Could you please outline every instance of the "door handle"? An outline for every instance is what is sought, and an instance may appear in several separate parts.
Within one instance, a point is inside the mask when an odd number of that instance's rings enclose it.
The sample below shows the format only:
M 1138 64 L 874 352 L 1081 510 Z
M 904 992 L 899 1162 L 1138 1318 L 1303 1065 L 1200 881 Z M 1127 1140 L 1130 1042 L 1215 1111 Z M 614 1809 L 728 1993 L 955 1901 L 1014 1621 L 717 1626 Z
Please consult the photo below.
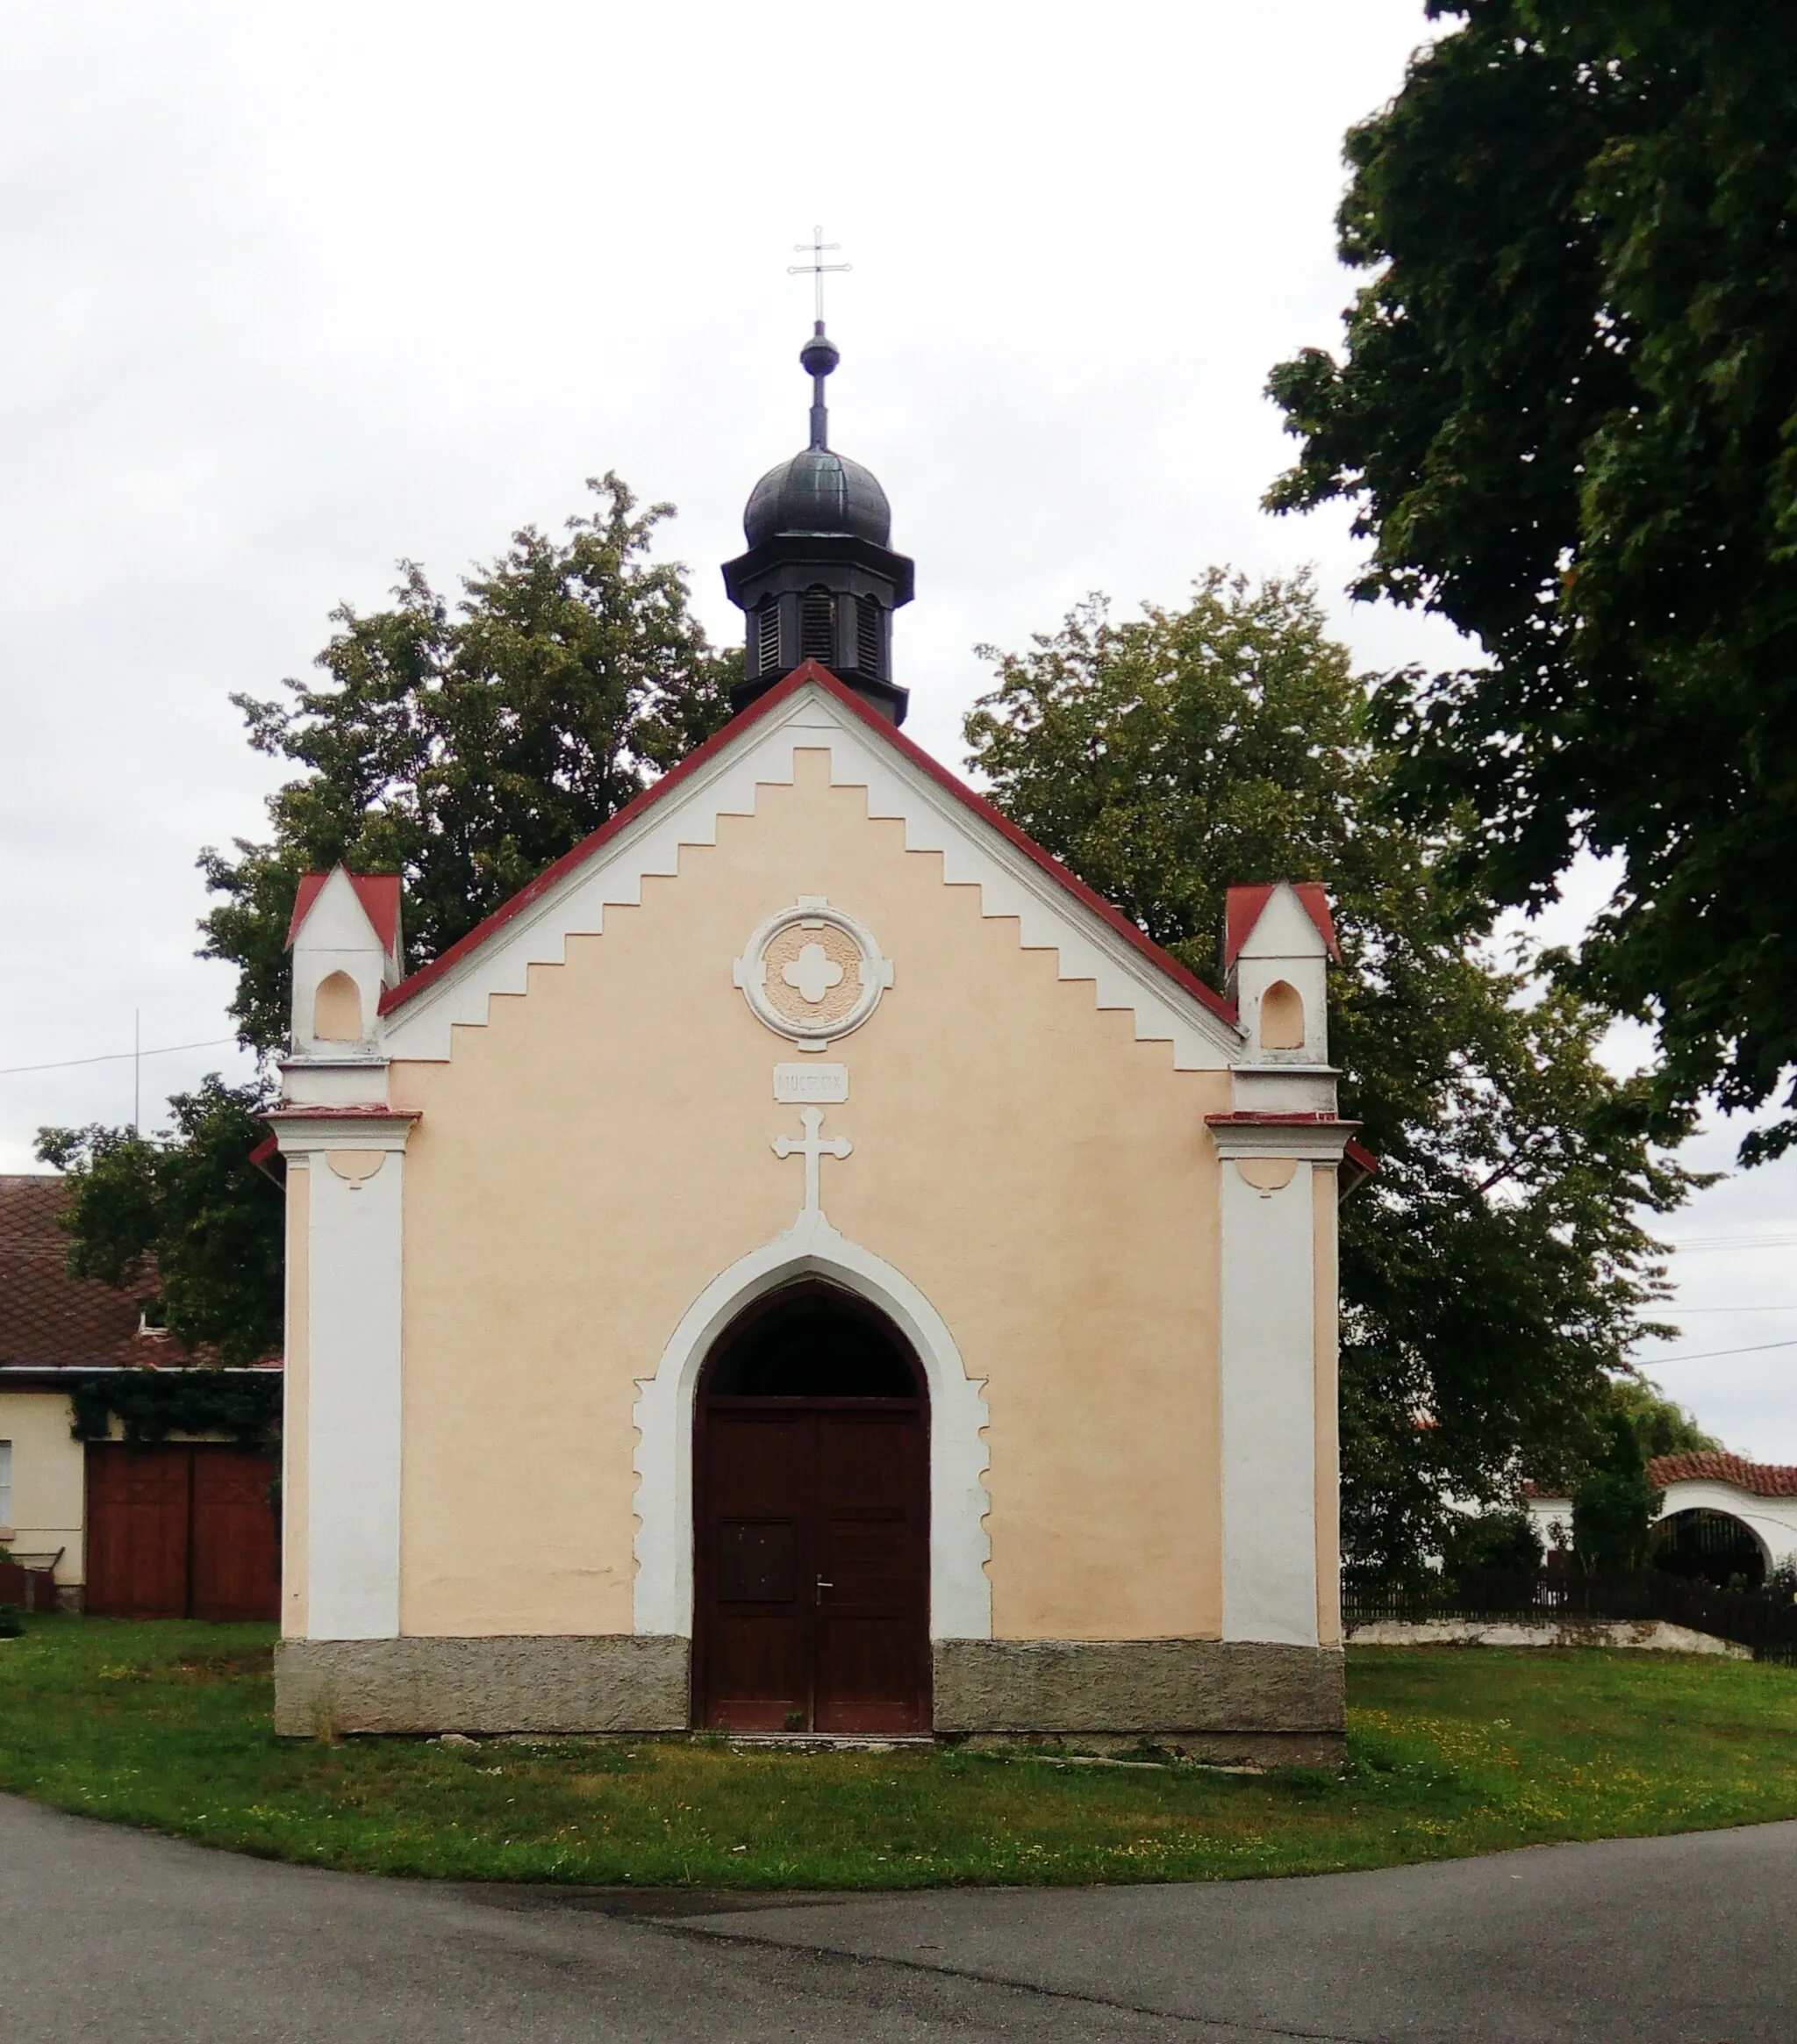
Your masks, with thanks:
M 825 1590 L 834 1589 L 834 1583 L 825 1579 L 820 1574 L 816 1579 L 816 1592 L 815 1602 L 820 1606 L 822 1594 Z

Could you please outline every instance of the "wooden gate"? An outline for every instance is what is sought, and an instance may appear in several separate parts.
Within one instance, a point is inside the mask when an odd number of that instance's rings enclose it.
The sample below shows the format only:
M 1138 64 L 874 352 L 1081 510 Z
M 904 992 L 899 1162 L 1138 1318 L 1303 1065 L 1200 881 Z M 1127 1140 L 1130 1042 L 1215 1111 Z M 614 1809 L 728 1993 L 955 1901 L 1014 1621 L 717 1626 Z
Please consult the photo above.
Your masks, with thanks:
M 89 1444 L 88 1447 L 86 1608 L 97 1615 L 143 1618 L 186 1617 L 214 1621 L 273 1620 L 279 1614 L 279 1554 L 271 1488 L 277 1472 L 272 1458 L 227 1444 Z
M 919 1400 L 713 1397 L 701 1408 L 698 1443 L 696 1697 L 703 1723 L 736 1730 L 906 1733 L 927 1731 L 930 1723 L 927 1625 L 927 1459 L 926 1413 Z

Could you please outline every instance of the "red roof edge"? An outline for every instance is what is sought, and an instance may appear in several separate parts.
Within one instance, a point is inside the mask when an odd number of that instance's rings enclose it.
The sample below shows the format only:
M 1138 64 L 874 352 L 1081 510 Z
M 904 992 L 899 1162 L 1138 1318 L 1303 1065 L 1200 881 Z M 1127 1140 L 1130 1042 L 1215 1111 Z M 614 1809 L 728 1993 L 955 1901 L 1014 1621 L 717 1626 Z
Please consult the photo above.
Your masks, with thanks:
M 1227 890 L 1224 970 L 1231 969 L 1278 885 L 1275 882 L 1233 886 Z M 1292 887 L 1323 940 L 1330 957 L 1339 960 L 1340 951 L 1327 889 L 1322 882 L 1285 882 Z
M 289 1103 L 263 1110 L 258 1118 L 268 1123 L 310 1121 L 332 1121 L 352 1122 L 370 1120 L 408 1121 L 415 1122 L 422 1118 L 423 1109 L 392 1106 L 385 1103 Z
M 281 1152 L 277 1137 L 271 1133 L 260 1141 L 250 1151 L 248 1158 L 249 1164 L 278 1187 L 285 1189 L 285 1160 Z
M 1378 1158 L 1357 1139 L 1350 1138 L 1345 1148 L 1341 1166 L 1338 1198 L 1344 1200 L 1358 1190 L 1372 1177 L 1378 1168 Z
M 343 869 L 385 951 L 391 953 L 397 947 L 402 884 L 397 875 L 360 874 Z M 302 926 L 330 876 L 329 872 L 306 872 L 300 879 L 286 942 L 290 950 Z
M 1206 1116 L 1207 1125 L 1223 1127 L 1253 1125 L 1262 1126 L 1357 1128 L 1362 1125 L 1358 1122 L 1347 1119 L 1332 1111 L 1285 1110 L 1236 1110 L 1213 1114 Z
M 973 813 L 1110 927 L 1159 972 L 1233 1027 L 1237 1022 L 1235 1008 L 1003 814 L 866 704 L 828 670 L 808 660 L 748 707 L 579 844 L 573 848 L 436 959 L 383 994 L 378 1008 L 388 1015 L 419 993 L 490 939 L 507 922 L 612 840 L 711 758 L 809 683 L 815 683 Z

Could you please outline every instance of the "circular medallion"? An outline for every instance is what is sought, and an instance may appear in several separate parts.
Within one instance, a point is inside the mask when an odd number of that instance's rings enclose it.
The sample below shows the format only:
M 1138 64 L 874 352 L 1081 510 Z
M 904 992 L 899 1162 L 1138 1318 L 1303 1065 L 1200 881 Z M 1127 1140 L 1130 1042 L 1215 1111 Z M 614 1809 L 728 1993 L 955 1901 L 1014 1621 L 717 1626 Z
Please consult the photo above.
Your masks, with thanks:
M 755 932 L 732 974 L 759 1021 L 802 1049 L 820 1050 L 860 1027 L 870 1016 L 884 989 L 892 984 L 893 970 L 864 926 L 820 897 L 801 896 L 797 904 L 771 916 Z

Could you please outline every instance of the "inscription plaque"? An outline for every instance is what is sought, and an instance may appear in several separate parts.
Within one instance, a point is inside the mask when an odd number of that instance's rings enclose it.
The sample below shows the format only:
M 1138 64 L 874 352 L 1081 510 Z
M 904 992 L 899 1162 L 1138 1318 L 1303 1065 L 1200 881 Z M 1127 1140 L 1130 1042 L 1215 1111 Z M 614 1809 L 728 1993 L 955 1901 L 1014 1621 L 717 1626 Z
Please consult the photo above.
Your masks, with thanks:
M 842 1063 L 777 1063 L 774 1068 L 774 1098 L 780 1103 L 841 1103 L 848 1099 L 848 1069 Z

